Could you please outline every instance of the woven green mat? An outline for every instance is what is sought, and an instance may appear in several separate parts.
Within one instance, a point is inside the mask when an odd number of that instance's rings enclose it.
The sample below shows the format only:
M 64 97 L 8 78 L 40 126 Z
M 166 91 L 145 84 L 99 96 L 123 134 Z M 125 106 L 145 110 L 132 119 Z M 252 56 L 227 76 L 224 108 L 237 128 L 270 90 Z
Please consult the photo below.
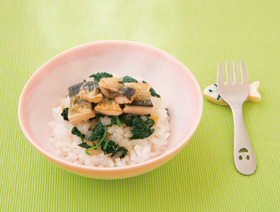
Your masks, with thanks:
M 279 154 L 280 146 L 279 79 L 280 55 L 280 1 L 215 1 L 157 0 L 137 1 L 113 0 L 95 1 L 91 0 L 81 1 L 51 0 L 47 1 L 15 0 L 4 1 L 0 2 L 0 81 L 1 97 L 0 122 L 0 211 L 280 211 L 280 158 Z M 233 123 L 231 111 L 228 107 L 221 107 L 204 100 L 204 108 L 200 126 L 194 136 L 184 149 L 172 160 L 158 169 L 144 175 L 128 179 L 109 181 L 84 178 L 67 172 L 52 164 L 35 151 L 21 132 L 17 117 L 18 98 L 25 84 L 38 67 L 58 53 L 77 45 L 98 40 L 125 40 L 141 42 L 162 49 L 182 61 L 192 72 L 197 79 L 202 89 L 216 81 L 217 65 L 219 61 L 244 61 L 251 81 L 260 81 L 260 92 L 263 98 L 260 103 L 245 103 L 244 108 L 244 119 L 257 159 L 257 172 L 251 176 L 243 176 L 236 171 L 233 161 Z

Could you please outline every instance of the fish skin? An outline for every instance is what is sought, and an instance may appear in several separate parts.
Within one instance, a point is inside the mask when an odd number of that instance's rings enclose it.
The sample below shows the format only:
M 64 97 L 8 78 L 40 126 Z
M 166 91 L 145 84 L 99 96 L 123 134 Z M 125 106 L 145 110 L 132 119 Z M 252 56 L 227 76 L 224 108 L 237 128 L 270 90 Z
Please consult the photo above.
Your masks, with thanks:
M 95 89 L 95 88 L 99 88 L 98 82 L 90 81 L 86 81 L 88 82 L 83 83 L 83 85 L 82 85 L 84 90 L 89 91 L 91 91 Z
M 68 90 L 68 94 L 70 98 L 74 96 L 79 93 L 80 89 L 83 84 L 83 82 L 76 84 L 69 87 Z
M 123 95 L 130 100 L 131 100 L 134 95 L 136 91 L 135 89 L 125 86 L 122 87 L 121 86 L 118 92 Z
M 136 106 L 149 107 L 153 107 L 153 105 L 151 99 L 148 99 L 139 101 L 134 100 L 130 105 L 132 106 Z

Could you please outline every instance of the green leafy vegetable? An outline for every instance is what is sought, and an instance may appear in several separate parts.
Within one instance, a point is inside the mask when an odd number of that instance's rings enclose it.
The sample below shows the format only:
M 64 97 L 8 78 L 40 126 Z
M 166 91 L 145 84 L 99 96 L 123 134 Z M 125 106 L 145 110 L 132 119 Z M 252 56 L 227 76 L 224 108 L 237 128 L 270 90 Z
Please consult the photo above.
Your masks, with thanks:
M 106 127 L 100 122 L 92 131 L 92 135 L 90 136 L 89 141 L 94 141 L 102 138 L 106 132 Z
M 125 147 L 118 147 L 117 151 L 116 150 L 116 154 L 118 152 L 122 152 L 123 153 L 119 156 L 117 156 L 121 158 L 125 157 L 128 151 Z
M 159 94 L 157 94 L 155 90 L 151 87 L 150 90 L 150 94 L 153 96 L 157 96 L 155 97 L 161 98 Z M 142 81 L 142 83 L 148 83 L 146 81 Z
M 80 132 L 77 127 L 72 128 L 71 134 L 72 132 L 72 134 L 77 136 L 81 138 L 81 139 L 84 144 L 84 141 L 85 135 Z
M 113 154 L 111 155 L 112 157 L 115 153 L 117 149 L 117 146 L 114 141 L 110 140 L 109 141 L 103 142 L 101 146 L 101 148 L 104 152 L 104 154 Z
M 98 72 L 98 73 L 90 75 L 89 77 L 93 77 L 94 79 L 94 81 L 99 81 L 103 78 L 106 78 L 113 77 L 113 75 L 106 72 Z
M 126 124 L 126 125 L 131 127 L 132 125 L 132 118 L 134 117 L 130 117 L 130 118 L 125 114 L 123 114 L 119 116 L 115 116 L 111 117 L 111 122 L 110 126 L 114 125 L 115 123 L 118 126 L 122 126 L 122 124 Z
M 167 115 L 170 116 L 168 108 L 165 108 L 166 112 L 167 110 Z
M 160 95 L 156 93 L 156 91 L 152 88 L 150 88 L 150 93 L 152 96 L 156 96 L 156 97 L 160 98 Z
M 111 118 L 111 122 L 110 126 L 115 125 L 115 124 L 120 127 L 122 126 L 122 123 L 119 117 L 118 116 L 114 116 L 112 117 Z
M 131 132 L 133 135 L 133 136 L 129 138 L 130 140 L 135 139 L 142 139 L 150 136 L 154 131 L 154 129 L 152 129 L 147 125 L 145 121 L 144 121 L 138 116 L 137 116 L 133 119 L 132 123 L 132 127 Z M 149 123 L 150 124 L 151 124 L 150 120 Z
M 92 147 L 85 142 L 82 143 L 78 144 L 78 146 L 88 149 L 89 148 L 90 148 Z
M 104 152 L 104 154 L 111 154 L 111 156 L 113 156 L 117 153 L 119 153 L 115 156 L 122 158 L 126 155 L 128 151 L 127 149 L 123 147 L 119 147 L 115 142 L 111 140 L 109 141 L 104 141 L 106 137 L 107 133 L 107 128 L 100 122 L 93 130 L 91 137 L 90 136 L 89 141 L 95 141 L 98 140 L 97 145 L 93 142 L 93 146 L 88 145 L 86 142 L 84 142 L 85 135 L 80 132 L 76 126 L 72 130 L 72 134 L 76 135 L 81 138 L 82 141 L 83 142 L 77 145 L 79 146 L 86 149 L 86 154 L 90 155 L 89 151 L 94 150 L 96 150 L 101 144 L 101 148 Z
M 68 114 L 69 108 L 64 108 L 61 114 L 61 116 L 62 116 L 64 120 L 69 121 L 68 116 Z
M 75 127 L 72 130 L 72 134 L 76 135 L 80 137 L 81 137 L 82 143 L 81 143 L 77 145 L 79 146 L 86 149 L 86 154 L 90 155 L 89 151 L 94 150 L 96 150 L 101 144 L 101 148 L 104 152 L 104 154 L 111 154 L 111 156 L 117 155 L 116 156 L 122 158 L 126 155 L 128 151 L 127 149 L 123 147 L 119 147 L 115 142 L 111 140 L 109 141 L 104 141 L 106 137 L 107 133 L 107 128 L 101 123 L 99 123 L 93 130 L 93 132 L 90 138 L 89 139 L 90 141 L 94 141 L 98 139 L 98 143 L 97 144 L 93 143 L 93 146 L 88 145 L 86 142 L 84 142 L 85 135 L 83 134 Z M 117 153 L 119 154 L 116 155 L 116 152 Z
M 138 83 L 139 82 L 135 79 L 129 76 L 125 76 L 125 78 L 124 76 L 122 82 L 134 82 Z
M 117 126 L 121 127 L 122 125 L 122 124 L 119 118 L 117 116 L 116 118 L 116 122 Z
M 78 144 L 79 147 L 80 145 L 80 147 L 88 149 L 92 147 L 89 145 L 84 141 L 85 135 L 80 132 L 77 127 L 74 127 L 72 130 L 72 134 L 73 134 L 81 138 L 82 143 Z
M 149 127 L 155 126 L 154 125 L 155 123 L 153 119 L 147 119 L 145 122 L 145 124 Z
M 145 121 L 144 122 L 141 118 L 141 116 L 135 116 L 137 115 L 132 116 L 128 116 L 124 114 L 123 114 L 119 116 L 115 116 L 111 117 L 111 122 L 110 126 L 114 125 L 115 124 L 119 126 L 122 126 L 122 124 L 126 124 L 127 126 L 132 127 L 131 131 L 134 135 L 129 139 L 138 139 L 148 137 L 154 132 L 154 131 L 155 130 L 150 128 L 153 127 L 155 123 L 154 120 L 149 118 L 150 116 L 150 114 L 146 115 L 147 120 Z
M 128 119 L 123 116 L 119 116 L 119 118 L 122 124 L 123 123 L 127 125 L 127 126 L 132 127 L 132 120 L 130 119 Z
M 120 156 L 118 153 L 119 156 L 117 157 L 124 158 L 128 151 L 125 147 L 118 147 L 118 146 L 114 141 L 110 140 L 106 142 L 104 142 L 101 144 L 101 148 L 104 152 L 104 154 L 111 154 L 111 157 L 115 155 L 116 155 L 117 152 L 122 152 Z
M 93 149 L 97 149 L 99 147 L 106 137 L 107 133 L 107 129 L 105 126 L 105 129 L 103 137 L 100 139 L 99 140 L 97 144 L 93 147 Z
M 86 154 L 89 154 L 89 151 L 92 150 L 96 150 L 102 143 L 106 137 L 107 133 L 107 129 L 106 126 L 105 126 L 100 122 L 93 130 L 93 132 L 89 139 L 89 141 L 94 141 L 98 139 L 98 143 L 96 144 L 93 143 L 93 146 L 89 148 L 86 150 Z

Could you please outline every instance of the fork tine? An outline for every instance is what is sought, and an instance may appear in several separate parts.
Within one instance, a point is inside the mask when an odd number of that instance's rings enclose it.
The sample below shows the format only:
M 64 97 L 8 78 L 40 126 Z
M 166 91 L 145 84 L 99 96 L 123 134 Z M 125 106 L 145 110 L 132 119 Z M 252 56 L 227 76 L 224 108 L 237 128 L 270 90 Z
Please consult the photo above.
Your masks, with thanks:
M 242 83 L 244 84 L 248 84 L 249 82 L 248 75 L 246 70 L 245 65 L 243 61 L 240 62 L 241 69 Z
M 230 70 L 230 66 L 229 62 L 226 62 L 226 70 L 227 78 L 227 82 L 230 83 L 231 81 L 231 75 Z
M 237 65 L 235 61 L 233 62 L 234 74 L 234 82 L 237 83 L 238 81 L 238 74 Z
M 217 81 L 218 87 L 221 86 L 222 86 L 223 82 L 223 75 L 222 62 L 219 62 L 218 66 L 217 75 Z

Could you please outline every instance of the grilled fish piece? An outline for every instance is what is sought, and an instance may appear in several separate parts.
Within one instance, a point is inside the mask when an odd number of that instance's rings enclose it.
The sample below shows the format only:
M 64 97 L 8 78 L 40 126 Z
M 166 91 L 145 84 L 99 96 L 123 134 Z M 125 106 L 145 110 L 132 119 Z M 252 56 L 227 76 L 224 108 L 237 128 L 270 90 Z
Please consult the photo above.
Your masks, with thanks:
M 119 89 L 118 93 L 120 93 L 114 98 L 114 102 L 115 101 L 120 104 L 124 104 L 131 103 L 134 99 L 136 96 L 136 94 L 135 89 L 125 86 L 123 86 Z
M 132 88 L 136 90 L 136 96 L 134 100 L 138 101 L 147 100 L 145 99 L 150 99 L 151 97 L 150 90 L 151 86 L 147 83 L 138 83 L 133 82 L 129 83 L 124 83 L 125 86 Z
M 119 79 L 115 77 L 111 77 L 109 78 L 102 78 L 99 83 L 100 88 L 103 89 L 107 89 L 111 92 L 109 93 L 112 95 L 107 97 L 112 98 L 114 97 L 113 95 L 114 93 L 118 93 L 119 90 L 123 85 Z
M 124 113 L 127 113 L 139 115 L 146 115 L 152 112 L 153 106 L 152 102 L 150 98 L 151 98 L 150 90 L 151 86 L 147 83 L 137 83 L 131 82 L 133 83 L 124 83 L 126 87 L 127 86 L 133 88 L 136 90 L 136 96 L 133 102 L 130 104 L 125 105 L 124 109 L 123 110 Z
M 133 104 L 128 104 L 123 108 L 123 112 L 126 113 L 140 115 L 146 115 L 152 112 L 153 106 L 153 105 L 150 99 L 146 99 L 146 100 L 137 101 L 135 100 L 131 103 Z
M 98 83 L 98 82 L 89 81 L 84 83 L 83 84 L 80 88 L 79 95 L 79 97 L 82 99 L 90 102 L 97 103 L 102 101 L 102 95 L 99 88 Z
M 96 112 L 102 114 L 110 116 L 117 116 L 123 113 L 123 112 L 119 104 L 111 99 L 104 97 L 100 103 L 99 102 L 95 108 L 94 108 Z
M 70 98 L 70 105 L 68 113 L 68 117 L 69 121 L 73 124 L 75 124 L 79 123 L 83 121 L 86 121 L 91 118 L 95 117 L 95 113 L 90 102 L 88 102 L 80 98 L 78 94 L 83 83 L 78 83 L 68 88 L 68 94 Z
M 135 97 L 136 96 L 135 89 L 130 87 L 125 86 L 118 78 L 114 77 L 109 77 L 111 78 L 104 78 L 100 80 L 99 84 L 101 91 L 105 96 L 109 98 L 113 98 L 117 103 L 122 104 L 131 103 Z
M 76 124 L 81 122 L 86 121 L 91 118 L 95 117 L 95 113 L 93 109 L 92 108 L 92 104 L 89 102 L 82 99 L 76 94 L 75 96 L 70 99 L 70 105 L 68 113 L 68 117 L 69 121 L 73 124 Z

